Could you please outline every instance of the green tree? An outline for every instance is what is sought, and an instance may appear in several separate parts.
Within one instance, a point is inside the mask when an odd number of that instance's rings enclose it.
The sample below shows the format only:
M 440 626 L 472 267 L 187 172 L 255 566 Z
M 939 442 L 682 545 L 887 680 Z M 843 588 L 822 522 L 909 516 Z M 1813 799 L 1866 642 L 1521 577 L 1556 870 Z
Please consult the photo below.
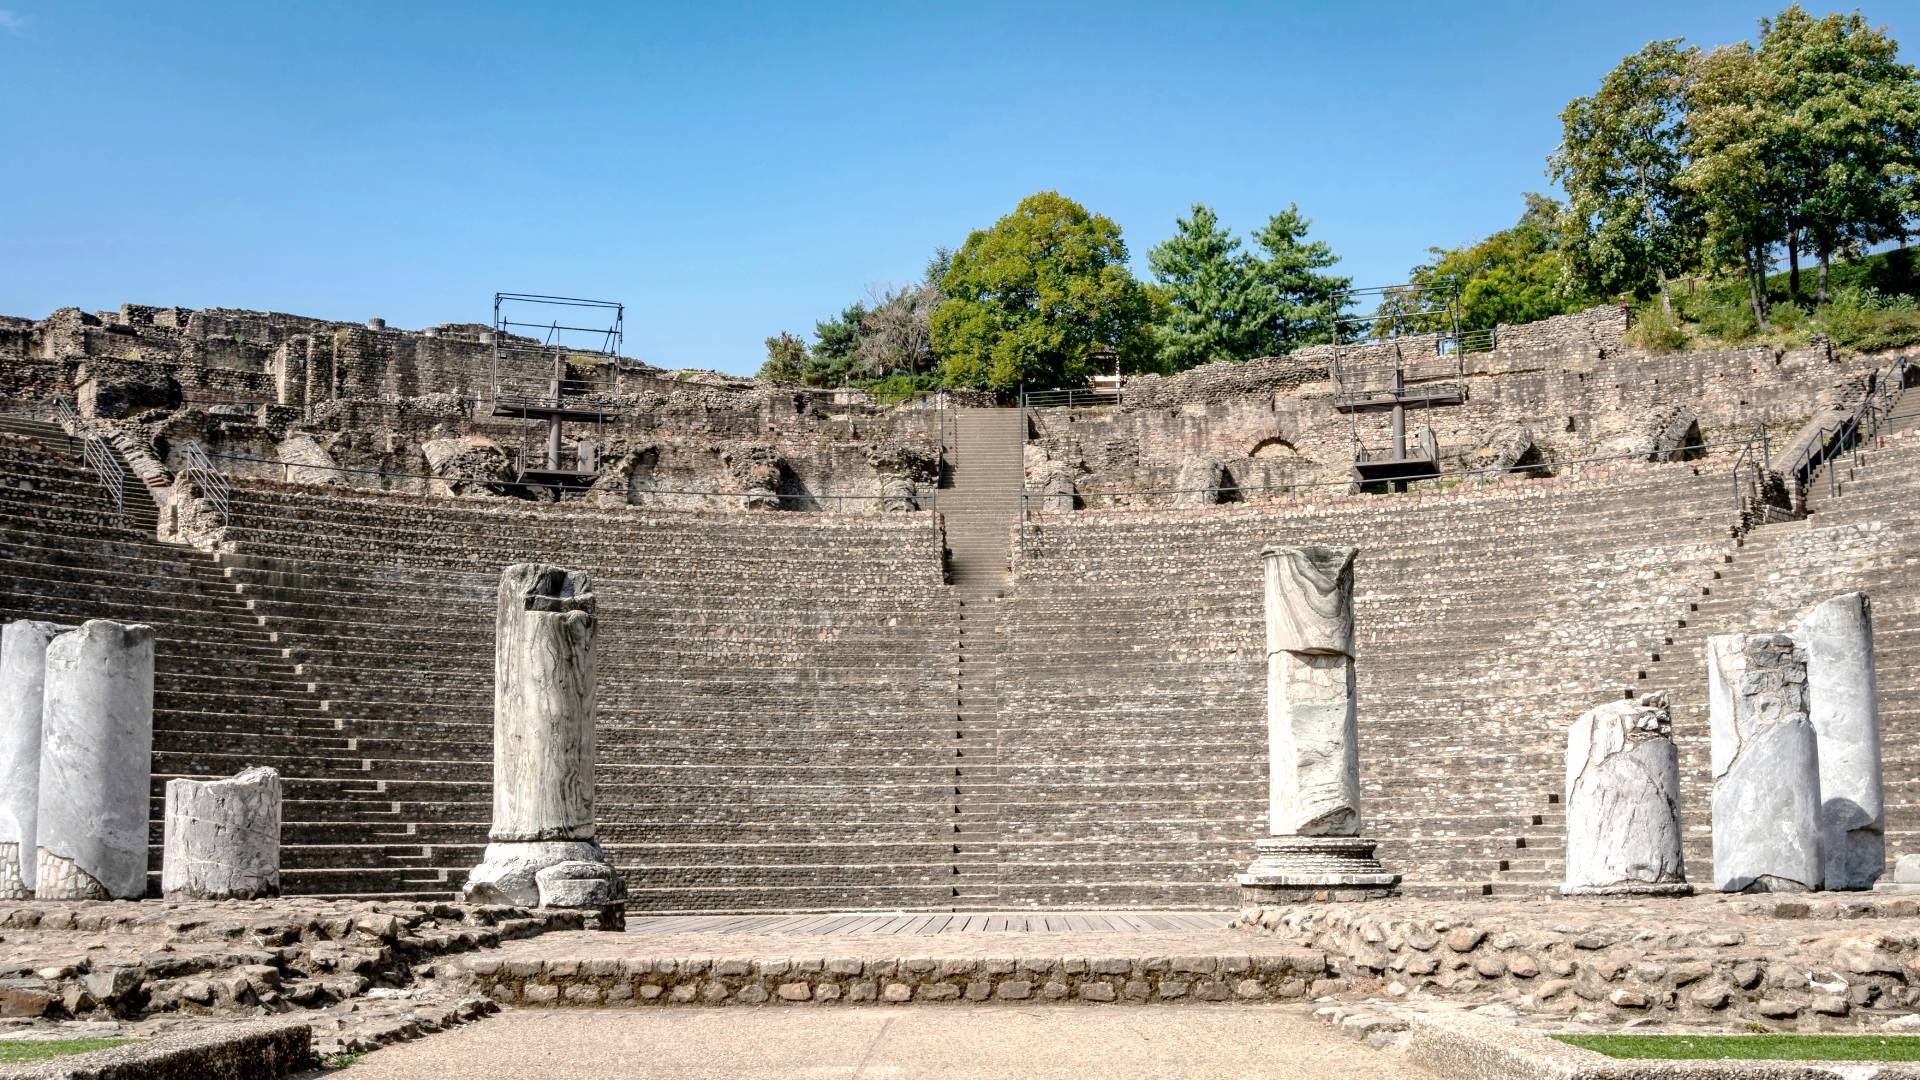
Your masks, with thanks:
M 1090 356 L 1098 350 L 1114 349 L 1129 370 L 1151 361 L 1151 343 L 1145 330 L 1152 299 L 1126 267 L 1127 251 L 1117 224 L 1052 191 L 1032 194 L 990 228 L 971 233 L 942 279 L 948 300 L 932 314 L 932 342 L 945 384 L 1007 391 L 1024 383 L 1039 386 L 1078 385 L 1090 375 Z
M 833 318 L 816 322 L 815 341 L 807 367 L 805 381 L 808 385 L 820 387 L 836 387 L 848 384 L 855 377 L 862 326 L 868 313 L 864 303 L 855 302 Z
M 1148 265 L 1160 289 L 1161 307 L 1152 329 L 1161 364 L 1175 372 L 1211 362 L 1245 360 L 1257 354 L 1263 345 L 1271 306 L 1265 289 L 1255 281 L 1253 261 L 1240 250 L 1240 241 L 1219 225 L 1217 214 L 1205 205 L 1195 203 L 1189 217 L 1176 219 L 1176 234 L 1148 251 Z
M 1711 269 L 1739 272 L 1745 277 L 1756 325 L 1764 330 L 1769 326 L 1765 276 L 1774 246 L 1788 234 L 1786 208 L 1792 186 L 1792 158 L 1783 117 L 1775 106 L 1776 86 L 1748 43 L 1718 47 L 1698 58 L 1686 90 L 1688 114 L 1684 147 L 1688 159 L 1679 182 L 1702 212 L 1706 258 Z
M 1280 355 L 1307 345 L 1331 341 L 1338 301 L 1351 287 L 1351 278 L 1319 272 L 1340 262 L 1327 242 L 1306 240 L 1311 222 L 1291 204 L 1275 215 L 1254 236 L 1255 243 L 1266 256 L 1254 258 L 1252 265 L 1256 294 L 1255 308 L 1260 314 L 1257 354 Z
M 1667 315 L 1673 314 L 1668 278 L 1696 266 L 1701 225 L 1698 212 L 1681 185 L 1687 83 L 1699 51 L 1672 39 L 1653 42 L 1620 62 L 1592 96 L 1576 99 L 1561 113 L 1563 140 L 1549 160 L 1549 173 L 1568 193 L 1560 254 L 1564 267 L 1563 287 L 1593 294 L 1609 295 L 1627 292 L 1643 296 L 1656 287 Z
M 767 357 L 757 374 L 758 379 L 776 383 L 792 385 L 802 383 L 809 357 L 807 347 L 803 340 L 788 332 L 784 331 L 765 340 Z
M 1432 290 L 1456 287 L 1459 291 L 1461 326 L 1464 330 L 1489 329 L 1500 323 L 1513 324 L 1534 321 L 1578 309 L 1592 299 L 1580 290 L 1563 287 L 1559 228 L 1565 209 L 1556 200 L 1534 193 L 1526 193 L 1526 208 L 1516 224 L 1472 245 L 1452 249 L 1430 248 L 1433 261 L 1413 267 L 1409 283 L 1420 288 L 1388 295 L 1381 307 L 1382 314 L 1394 316 L 1374 323 L 1374 332 L 1381 337 L 1403 332 L 1439 332 L 1452 328 L 1445 314 L 1420 314 L 1432 304 Z
M 1820 262 L 1818 303 L 1827 301 L 1827 274 L 1832 254 L 1843 246 L 1905 235 L 1915 210 L 1915 176 L 1920 170 L 1920 74 L 1898 60 L 1898 43 L 1856 13 L 1814 19 L 1796 3 L 1763 23 L 1757 59 L 1778 125 L 1777 158 L 1790 267 L 1790 293 L 1799 295 L 1799 253 L 1812 250 Z

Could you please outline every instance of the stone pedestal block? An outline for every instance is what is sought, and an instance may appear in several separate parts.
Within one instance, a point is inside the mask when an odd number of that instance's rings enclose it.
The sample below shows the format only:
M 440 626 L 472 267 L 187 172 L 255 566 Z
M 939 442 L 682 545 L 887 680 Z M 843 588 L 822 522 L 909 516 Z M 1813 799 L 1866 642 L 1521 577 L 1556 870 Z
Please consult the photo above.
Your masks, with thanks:
M 1821 844 L 1825 889 L 1868 890 L 1886 869 L 1881 747 L 1870 600 L 1864 593 L 1852 592 L 1819 603 L 1800 620 L 1792 635 L 1806 653 L 1808 710 L 1818 745 L 1822 829 Z
M 1562 895 L 1689 895 L 1692 891 L 1685 878 L 1679 805 L 1680 780 L 1666 693 L 1643 694 L 1638 701 L 1616 701 L 1582 714 L 1569 729 L 1565 777 L 1566 849 Z
M 72 627 L 50 622 L 21 620 L 0 627 L 0 900 L 28 899 L 33 897 L 46 647 L 54 637 Z
M 1711 726 L 1713 865 L 1715 886 L 1724 892 L 1813 890 L 1821 888 L 1819 761 L 1816 734 L 1809 718 L 1805 654 L 1787 634 L 1733 634 L 1710 637 L 1707 643 Z
M 78 628 L 59 635 L 47 646 L 37 830 L 36 898 L 43 899 L 140 899 L 146 892 L 151 767 L 154 653 L 152 628 L 91 619 Z
M 1258 858 L 1238 880 L 1246 902 L 1271 902 L 1277 899 L 1360 899 L 1389 893 L 1398 880 L 1373 859 L 1374 842 L 1361 838 L 1352 594 L 1355 548 L 1311 547 L 1270 547 L 1262 550 L 1268 689 L 1269 767 L 1269 839 L 1258 842 Z
M 166 788 L 162 878 L 162 893 L 168 899 L 250 899 L 280 895 L 279 849 L 282 814 L 282 784 L 277 771 L 255 766 L 228 780 L 200 781 L 181 778 L 169 781 Z
M 496 630 L 496 677 L 493 822 L 483 864 L 472 872 L 464 892 L 471 901 L 535 905 L 541 900 L 535 874 L 557 863 L 582 861 L 606 865 L 606 858 L 595 842 L 593 775 L 596 713 L 595 598 L 587 575 L 544 564 L 515 564 L 503 572 L 499 589 Z

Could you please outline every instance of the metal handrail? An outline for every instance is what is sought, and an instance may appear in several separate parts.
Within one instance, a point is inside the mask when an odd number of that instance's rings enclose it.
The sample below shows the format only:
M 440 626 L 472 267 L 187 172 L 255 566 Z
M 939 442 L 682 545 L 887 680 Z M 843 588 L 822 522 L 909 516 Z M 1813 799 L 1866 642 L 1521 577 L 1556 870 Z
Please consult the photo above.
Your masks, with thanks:
M 180 445 L 178 451 L 183 467 L 176 474 L 187 478 L 199 489 L 201 495 L 217 510 L 222 526 L 229 522 L 231 485 L 226 475 L 217 468 L 198 443 L 186 442 Z
M 1874 383 L 1866 396 L 1850 415 L 1832 421 L 1816 433 L 1816 437 L 1783 469 L 1783 474 L 1792 477 L 1795 487 L 1793 494 L 1797 506 L 1804 506 L 1805 494 L 1818 470 L 1848 453 L 1857 454 L 1860 446 L 1869 439 L 1883 444 L 1882 428 L 1903 394 L 1908 371 L 1920 365 L 1912 355 L 1895 358 L 1887 368 L 1875 374 Z M 1838 494 L 1837 472 L 1828 468 L 1829 495 Z
M 82 441 L 82 456 L 86 464 L 91 467 L 106 489 L 116 517 L 124 515 L 123 497 L 125 481 L 125 472 L 115 452 L 97 432 L 88 431 Z
M 1755 526 L 1773 518 L 1773 514 L 1763 512 L 1763 508 L 1774 509 L 1767 499 L 1767 478 L 1770 473 L 1770 441 L 1763 427 L 1755 427 L 1735 454 L 1731 471 L 1733 510 L 1736 532 L 1743 533 Z

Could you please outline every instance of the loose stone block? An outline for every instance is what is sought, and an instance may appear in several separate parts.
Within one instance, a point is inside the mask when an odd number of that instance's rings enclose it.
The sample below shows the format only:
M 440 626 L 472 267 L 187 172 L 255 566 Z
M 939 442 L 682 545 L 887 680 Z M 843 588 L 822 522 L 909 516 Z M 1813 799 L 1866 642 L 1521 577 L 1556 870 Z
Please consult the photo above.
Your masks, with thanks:
M 250 899 L 280 895 L 279 849 L 282 814 L 282 784 L 278 773 L 270 767 L 253 767 L 228 780 L 202 781 L 180 778 L 169 781 L 166 788 L 162 878 L 162 892 L 167 899 Z
M 471 872 L 463 893 L 471 902 L 533 905 L 543 902 L 538 873 L 559 863 L 582 862 L 607 866 L 607 876 L 564 875 L 567 882 L 608 882 L 617 902 L 625 892 L 595 840 L 593 776 L 596 712 L 596 600 L 586 574 L 544 564 L 523 563 L 510 566 L 502 573 L 497 604 L 493 803 L 493 822 L 482 864 Z M 590 884 L 555 885 L 551 899 L 600 898 L 604 891 Z
M 1691 894 L 1685 879 L 1679 806 L 1680 780 L 1666 693 L 1643 694 L 1637 702 L 1616 701 L 1583 713 L 1569 729 L 1565 772 L 1566 842 L 1564 895 Z
M 1816 735 L 1807 713 L 1806 655 L 1787 634 L 1732 634 L 1710 637 L 1707 643 L 1713 788 L 1713 868 L 1716 888 L 1726 892 L 1815 890 L 1821 886 L 1819 763 Z
M 1244 903 L 1359 899 L 1388 895 L 1399 877 L 1386 873 L 1373 856 L 1375 841 L 1361 837 L 1353 612 L 1353 547 L 1269 547 L 1262 551 L 1266 648 L 1268 662 L 1269 838 L 1257 841 L 1258 858 L 1239 879 Z
M 1825 600 L 1803 615 L 1792 635 L 1806 654 L 1808 710 L 1817 741 L 1820 786 L 1824 887 L 1828 889 L 1870 889 L 1885 870 L 1882 762 L 1870 599 L 1863 593 L 1851 592 Z
M 151 771 L 154 648 L 152 627 L 89 619 L 78 628 L 58 635 L 47 645 L 36 844 L 36 899 L 140 899 L 146 892 Z
M 33 897 L 46 648 L 53 638 L 73 627 L 51 622 L 18 620 L 0 627 L 0 900 L 25 899 Z

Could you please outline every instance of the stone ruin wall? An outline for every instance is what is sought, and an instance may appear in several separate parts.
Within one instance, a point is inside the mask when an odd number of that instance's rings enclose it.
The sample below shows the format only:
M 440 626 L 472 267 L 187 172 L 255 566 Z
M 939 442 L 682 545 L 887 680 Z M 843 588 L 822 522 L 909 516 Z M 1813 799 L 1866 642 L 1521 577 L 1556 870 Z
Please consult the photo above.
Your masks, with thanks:
M 1760 426 L 1780 451 L 1822 403 L 1849 397 L 1874 363 L 1840 358 L 1824 343 L 1787 351 L 1767 346 L 1653 355 L 1624 346 L 1625 310 L 1608 305 L 1531 324 L 1498 327 L 1495 350 L 1467 355 L 1461 364 L 1468 399 L 1463 405 L 1409 408 L 1408 436 L 1431 424 L 1448 470 L 1502 466 L 1528 445 L 1533 459 L 1568 462 L 1645 451 L 1660 421 L 1690 412 L 1707 444 L 1741 439 Z M 1128 382 L 1119 408 L 1030 410 L 1029 486 L 1038 489 L 1046 477 L 1070 476 L 1082 509 L 1203 502 L 1213 499 L 1160 494 L 1101 497 L 1101 493 L 1168 492 L 1212 485 L 1209 475 L 1231 490 L 1221 501 L 1269 499 L 1257 489 L 1312 484 L 1345 489 L 1355 442 L 1375 450 L 1391 445 L 1391 415 L 1384 411 L 1346 414 L 1335 411 L 1330 346 L 1317 346 L 1281 357 L 1206 366 L 1172 377 L 1144 377 Z M 1398 340 L 1409 369 L 1451 365 L 1435 352 L 1435 335 Z M 1392 362 L 1389 346 L 1373 345 L 1350 350 L 1357 366 Z
M 448 323 L 416 332 L 275 313 L 128 306 L 94 315 L 66 308 L 43 320 L 0 319 L 0 401 L 41 408 L 58 392 L 83 413 L 133 425 L 171 467 L 180 442 L 198 442 L 233 475 L 329 482 L 418 493 L 499 494 L 501 481 L 524 446 L 542 453 L 544 426 L 474 413 L 473 400 L 491 393 L 490 326 Z M 790 510 L 878 510 L 883 486 L 904 477 L 925 488 L 932 479 L 939 434 L 936 413 L 912 403 L 885 409 L 864 394 L 808 392 L 708 373 L 675 373 L 624 360 L 617 376 L 605 369 L 583 372 L 590 393 L 624 403 L 623 415 L 600 432 L 569 424 L 562 453 L 572 463 L 587 439 L 602 471 L 595 501 L 737 510 L 745 500 L 663 492 L 732 492 L 768 488 L 784 496 L 777 505 Z M 452 484 L 437 483 L 425 445 L 446 438 L 480 450 L 465 456 Z M 545 375 L 521 370 L 512 382 L 532 386 Z

